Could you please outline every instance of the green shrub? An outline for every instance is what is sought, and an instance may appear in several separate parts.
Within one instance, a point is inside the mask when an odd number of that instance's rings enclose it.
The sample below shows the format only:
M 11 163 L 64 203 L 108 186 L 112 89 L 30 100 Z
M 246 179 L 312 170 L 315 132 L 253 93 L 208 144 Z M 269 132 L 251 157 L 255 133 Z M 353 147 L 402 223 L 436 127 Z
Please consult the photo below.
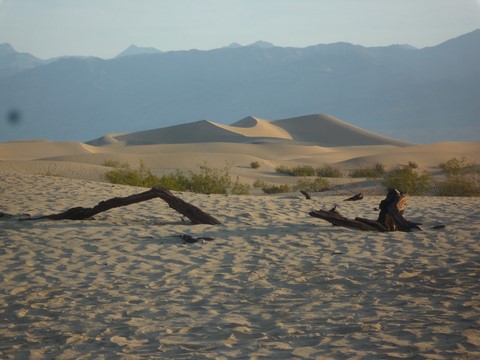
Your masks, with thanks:
M 263 180 L 257 180 L 253 183 L 253 187 L 256 188 L 261 188 L 267 185 L 266 184 Z
M 264 185 L 266 186 L 262 187 L 262 191 L 267 194 L 287 193 L 291 191 L 290 187 L 286 184 L 281 184 L 283 185 Z
M 240 183 L 238 177 L 237 178 L 235 182 L 234 182 L 232 187 L 230 191 L 232 195 L 246 195 L 250 194 L 250 189 L 251 189 L 250 185 L 246 184 Z
M 353 178 L 378 178 L 382 177 L 385 173 L 385 167 L 384 165 L 380 163 L 376 163 L 373 167 L 369 168 L 365 168 L 355 169 L 350 172 L 349 176 Z
M 117 168 L 121 167 L 122 165 L 119 161 L 115 160 L 105 160 L 103 164 L 103 166 Z M 128 165 L 127 163 L 123 164 L 123 165 L 127 164 Z
M 475 169 L 475 164 L 469 161 L 465 158 L 460 159 L 452 158 L 446 162 L 439 165 L 439 166 L 443 171 L 445 175 L 445 180 L 441 182 L 436 182 L 434 190 L 434 194 L 440 196 L 480 196 L 480 174 Z
M 162 176 L 158 178 L 158 182 L 157 185 L 166 188 L 170 190 L 181 191 L 188 191 L 189 187 L 189 179 L 183 173 L 176 169 L 176 173 L 168 174 Z
M 456 175 L 475 172 L 475 164 L 464 157 L 460 159 L 456 158 L 449 159 L 447 162 L 439 164 L 439 168 L 443 170 L 446 175 Z
M 416 162 L 410 161 L 409 161 L 407 165 L 409 167 L 412 169 L 416 169 L 418 168 L 418 164 Z
M 320 177 L 337 178 L 338 178 L 342 177 L 342 172 L 341 170 L 330 165 L 324 165 L 320 168 L 316 168 L 316 175 Z
M 385 189 L 394 188 L 407 193 L 411 195 L 423 195 L 429 191 L 431 186 L 430 183 L 430 177 L 427 173 L 419 174 L 410 167 L 408 166 L 403 166 L 396 169 L 386 175 L 382 181 L 382 184 Z
M 473 174 L 461 175 L 456 175 L 448 176 L 445 181 L 441 182 L 436 182 L 434 190 L 434 195 L 441 196 L 459 196 L 463 197 L 470 196 L 480 196 L 480 180 L 478 175 L 471 173 Z
M 316 171 L 314 167 L 310 165 L 297 165 L 297 166 L 290 168 L 289 168 L 285 166 L 279 166 L 275 169 L 277 173 L 281 173 L 286 174 L 292 176 L 314 176 L 316 175 Z
M 226 194 L 228 188 L 231 184 L 231 179 L 229 174 L 229 170 L 228 166 L 223 169 L 215 169 L 210 167 L 205 163 L 202 165 L 200 165 L 200 170 L 197 174 L 190 170 L 187 182 L 187 190 L 194 192 L 208 194 Z
M 298 180 L 295 186 L 295 190 L 303 190 L 317 192 L 328 190 L 330 186 L 330 183 L 325 179 L 321 177 L 316 177 L 318 178 L 312 179 L 306 178 Z
M 251 168 L 256 169 L 258 169 L 260 167 L 260 163 L 257 161 L 253 162 L 250 163 Z
M 232 193 L 239 194 L 248 194 L 251 187 L 247 184 L 241 184 L 238 179 L 232 184 L 229 172 L 229 166 L 222 169 L 216 169 L 209 167 L 206 163 L 200 166 L 200 170 L 197 172 L 189 171 L 187 175 L 178 170 L 175 173 L 164 175 L 160 177 L 152 174 L 150 170 L 145 165 L 141 161 L 138 169 L 132 169 L 128 163 L 117 165 L 116 168 L 106 173 L 106 179 L 112 183 L 144 187 L 162 186 L 170 190 L 183 191 L 188 191 L 207 194 L 226 194 L 230 186 L 232 186 Z
M 147 168 L 143 162 L 140 162 L 139 169 L 132 169 L 128 163 L 120 164 L 114 169 L 110 171 L 105 174 L 106 179 L 112 183 L 117 184 L 145 187 L 152 187 L 158 185 L 160 182 L 160 178 L 152 174 L 150 170 Z

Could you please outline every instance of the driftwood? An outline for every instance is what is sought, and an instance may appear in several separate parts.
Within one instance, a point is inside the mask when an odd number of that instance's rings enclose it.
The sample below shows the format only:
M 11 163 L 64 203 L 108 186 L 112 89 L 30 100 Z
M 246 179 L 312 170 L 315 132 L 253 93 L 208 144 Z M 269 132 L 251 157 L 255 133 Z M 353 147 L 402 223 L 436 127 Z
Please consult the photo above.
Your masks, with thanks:
M 363 199 L 363 194 L 361 193 L 359 193 L 355 195 L 344 200 L 345 201 L 358 201 Z
M 402 216 L 408 200 L 407 195 L 395 189 L 390 189 L 386 198 L 379 204 L 380 212 L 377 220 L 373 220 L 357 217 L 353 220 L 346 218 L 339 214 L 335 207 L 328 211 L 323 210 L 313 211 L 309 213 L 310 216 L 317 217 L 330 222 L 332 225 L 367 231 L 393 231 L 397 230 L 407 232 L 413 229 L 421 230 L 418 223 L 408 221 Z
M 311 198 L 311 197 L 307 191 L 303 190 L 299 191 L 304 195 L 307 200 L 310 200 Z
M 191 204 L 175 196 L 169 191 L 162 187 L 156 186 L 147 191 L 125 197 L 117 197 L 102 201 L 92 208 L 76 207 L 67 210 L 61 213 L 44 216 L 34 219 L 69 220 L 86 220 L 100 213 L 111 209 L 145 201 L 155 198 L 160 198 L 166 202 L 173 209 L 185 216 L 194 224 L 206 224 L 215 225 L 220 224 L 220 221 Z
M 341 226 L 354 229 L 366 231 L 370 231 L 377 230 L 376 228 L 368 224 L 355 220 L 348 219 L 343 216 L 339 214 L 335 207 L 328 211 L 322 210 L 313 211 L 309 213 L 310 216 L 320 218 L 329 222 L 335 226 Z

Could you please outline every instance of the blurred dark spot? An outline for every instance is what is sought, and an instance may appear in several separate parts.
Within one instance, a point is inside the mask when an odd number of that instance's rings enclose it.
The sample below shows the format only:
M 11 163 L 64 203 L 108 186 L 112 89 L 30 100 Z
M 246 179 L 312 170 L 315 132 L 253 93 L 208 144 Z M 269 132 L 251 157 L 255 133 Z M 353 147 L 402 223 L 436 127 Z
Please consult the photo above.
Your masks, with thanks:
M 16 109 L 12 109 L 7 112 L 6 117 L 7 121 L 10 125 L 15 126 L 19 125 L 22 120 L 22 115 L 20 111 Z

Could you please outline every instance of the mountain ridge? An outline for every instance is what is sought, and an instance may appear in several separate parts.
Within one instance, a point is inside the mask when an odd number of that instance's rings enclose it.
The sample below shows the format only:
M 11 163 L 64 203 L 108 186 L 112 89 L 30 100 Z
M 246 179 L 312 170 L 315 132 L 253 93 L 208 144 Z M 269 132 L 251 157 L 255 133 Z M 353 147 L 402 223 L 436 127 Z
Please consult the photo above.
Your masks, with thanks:
M 297 117 L 303 114 L 328 113 L 359 127 L 411 142 L 464 141 L 478 141 L 480 104 L 480 70 L 477 64 L 480 54 L 480 29 L 433 47 L 418 49 L 398 45 L 370 48 L 346 43 L 322 44 L 301 48 L 243 46 L 210 50 L 186 50 L 107 59 L 70 57 L 59 59 L 0 78 L 0 141 L 36 138 L 48 138 L 54 140 L 83 140 L 114 132 L 130 132 L 191 122 L 203 118 L 210 118 L 227 125 L 233 118 L 241 118 L 253 113 L 260 117 L 277 119 Z M 14 111 L 21 115 L 20 121 L 10 123 L 6 115 Z

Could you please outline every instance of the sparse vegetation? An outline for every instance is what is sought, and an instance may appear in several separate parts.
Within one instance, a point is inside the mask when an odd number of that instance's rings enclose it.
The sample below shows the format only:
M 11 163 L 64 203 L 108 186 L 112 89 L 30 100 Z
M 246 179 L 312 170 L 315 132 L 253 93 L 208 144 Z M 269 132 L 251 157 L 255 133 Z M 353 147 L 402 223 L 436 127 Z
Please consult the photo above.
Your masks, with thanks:
M 317 192 L 328 190 L 330 186 L 330 183 L 325 179 L 321 177 L 317 177 L 314 179 L 306 178 L 298 180 L 297 183 L 294 188 L 297 190 L 303 190 Z
M 256 169 L 258 169 L 260 167 L 260 163 L 257 161 L 252 162 L 250 164 L 251 168 Z
M 103 166 L 117 168 L 121 167 L 122 165 L 119 161 L 115 160 L 105 160 L 103 164 Z M 123 165 L 125 165 L 124 163 Z
M 151 170 L 147 168 L 142 161 L 137 169 L 132 169 L 128 163 L 118 165 L 106 174 L 106 179 L 112 183 L 144 187 L 162 186 L 170 190 L 184 191 L 188 191 L 207 194 L 226 194 L 230 186 L 232 194 L 248 194 L 250 189 L 249 184 L 241 184 L 237 178 L 235 182 L 232 182 L 229 172 L 229 167 L 227 166 L 223 169 L 215 169 L 210 167 L 205 163 L 201 165 L 198 172 L 189 171 L 187 175 L 178 170 L 174 173 L 161 176 L 160 177 L 152 174 Z
M 385 173 L 385 167 L 384 165 L 380 163 L 376 163 L 373 167 L 369 168 L 361 168 L 352 170 L 349 175 L 352 178 L 378 178 L 382 177 Z
M 314 176 L 316 175 L 316 171 L 314 167 L 310 165 L 297 165 L 297 166 L 289 168 L 290 167 L 283 166 L 279 166 L 275 169 L 277 173 L 288 174 L 286 175 L 294 176 L 298 176 L 302 177 L 309 176 Z
M 382 186 L 386 189 L 394 188 L 407 193 L 411 195 L 425 195 L 429 191 L 431 186 L 430 181 L 430 176 L 426 173 L 422 173 L 420 174 L 411 167 L 407 165 L 408 166 L 401 166 L 395 169 L 386 175 L 382 181 Z
M 413 169 L 417 169 L 418 168 L 418 164 L 416 163 L 417 162 L 409 161 L 407 165 L 409 167 Z
M 277 173 L 279 173 L 297 177 L 301 177 L 314 176 L 335 178 L 342 177 L 342 172 L 341 170 L 330 165 L 323 165 L 322 167 L 316 168 L 310 165 L 296 165 L 298 166 L 291 167 L 283 166 L 279 166 L 275 169 Z
M 235 182 L 234 182 L 230 192 L 234 195 L 246 195 L 250 194 L 251 187 L 248 184 L 240 183 L 238 177 L 237 178 Z
M 460 159 L 456 158 L 449 159 L 447 162 L 439 164 L 439 168 L 448 176 L 451 175 L 455 175 L 466 174 L 475 172 L 475 164 L 464 157 Z
M 262 191 L 267 194 L 287 193 L 291 191 L 291 190 L 290 186 L 286 184 L 276 185 L 271 185 L 269 184 L 262 187 Z
M 445 176 L 445 180 L 443 181 L 436 182 L 434 188 L 434 194 L 440 196 L 480 196 L 480 172 L 475 170 L 475 164 L 465 158 L 457 159 L 458 158 L 453 158 L 439 165 Z
M 148 169 L 142 161 L 137 169 L 132 169 L 130 165 L 127 163 L 120 164 L 114 167 L 114 169 L 106 173 L 105 178 L 110 182 L 116 184 L 129 185 L 134 186 L 147 187 L 151 187 L 162 184 L 159 178 L 151 173 L 150 169 Z
M 258 180 L 260 179 L 257 180 L 253 183 L 253 187 L 256 188 L 261 188 L 267 185 L 263 180 Z
M 342 177 L 342 172 L 341 170 L 330 165 L 324 165 L 321 167 L 316 169 L 316 175 L 320 177 L 333 178 L 338 178 Z

